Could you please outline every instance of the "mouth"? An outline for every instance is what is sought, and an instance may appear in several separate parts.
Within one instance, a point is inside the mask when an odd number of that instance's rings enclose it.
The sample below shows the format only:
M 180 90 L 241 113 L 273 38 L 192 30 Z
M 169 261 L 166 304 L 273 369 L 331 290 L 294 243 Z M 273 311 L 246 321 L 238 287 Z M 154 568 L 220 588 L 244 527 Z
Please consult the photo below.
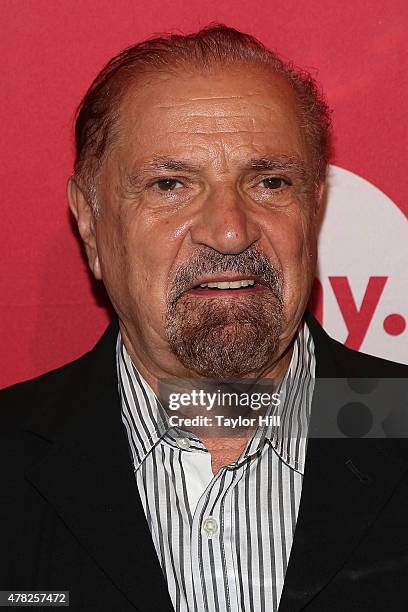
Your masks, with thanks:
M 238 276 L 234 275 L 223 276 L 221 275 L 216 277 L 202 279 L 194 286 L 187 291 L 188 295 L 193 295 L 197 297 L 213 297 L 249 295 L 267 289 L 266 285 L 261 282 L 261 280 L 254 276 Z

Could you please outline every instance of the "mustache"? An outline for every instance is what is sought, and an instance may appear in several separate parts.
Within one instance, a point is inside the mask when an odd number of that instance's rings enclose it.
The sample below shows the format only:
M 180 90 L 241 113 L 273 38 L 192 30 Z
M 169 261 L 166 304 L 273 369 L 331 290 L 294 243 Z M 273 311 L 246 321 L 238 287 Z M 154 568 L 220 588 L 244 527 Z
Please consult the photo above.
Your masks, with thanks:
M 168 304 L 173 305 L 185 291 L 194 286 L 199 278 L 205 275 L 214 275 L 225 272 L 248 274 L 255 276 L 280 299 L 282 295 L 283 283 L 283 276 L 280 270 L 272 264 L 266 255 L 256 247 L 252 247 L 236 255 L 226 255 L 212 249 L 200 250 L 187 262 L 181 265 L 176 272 L 168 298 Z

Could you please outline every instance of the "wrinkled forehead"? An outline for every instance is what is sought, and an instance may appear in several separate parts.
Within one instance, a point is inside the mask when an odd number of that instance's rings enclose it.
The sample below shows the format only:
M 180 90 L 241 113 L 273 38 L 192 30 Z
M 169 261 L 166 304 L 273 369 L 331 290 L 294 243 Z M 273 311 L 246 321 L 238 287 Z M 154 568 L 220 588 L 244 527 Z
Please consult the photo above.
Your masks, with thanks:
M 304 154 L 304 143 L 298 105 L 293 89 L 284 77 L 264 68 L 248 67 L 216 71 L 206 74 L 191 70 L 149 74 L 128 89 L 120 107 L 119 116 L 120 147 L 123 153 L 147 156 L 151 154 L 163 154 L 170 153 L 179 148 L 188 153 L 188 148 L 223 148 L 227 154 L 236 155 L 239 149 L 244 155 L 244 148 L 271 149 L 282 154 Z

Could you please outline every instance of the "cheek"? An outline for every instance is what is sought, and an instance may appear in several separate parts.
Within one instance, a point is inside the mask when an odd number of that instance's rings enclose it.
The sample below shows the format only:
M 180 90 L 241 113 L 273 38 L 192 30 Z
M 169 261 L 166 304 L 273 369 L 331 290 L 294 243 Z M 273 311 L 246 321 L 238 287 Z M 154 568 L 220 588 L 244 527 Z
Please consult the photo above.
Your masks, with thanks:
M 276 260 L 283 273 L 284 281 L 284 299 L 286 303 L 294 301 L 303 295 L 308 289 L 314 272 L 315 262 L 315 241 L 313 229 L 309 219 L 297 211 L 296 214 L 283 216 L 269 224 L 268 238 L 272 249 L 274 261 Z
M 125 281 L 131 302 L 137 306 L 138 311 L 143 312 L 143 316 L 151 319 L 157 316 L 161 317 L 166 307 L 166 296 L 168 289 L 168 280 L 171 267 L 177 256 L 183 232 L 178 233 L 173 224 L 163 221 L 156 223 L 149 219 L 138 216 L 132 217 L 128 215 L 126 219 L 121 225 L 121 230 L 119 236 L 122 268 L 118 272 L 119 276 L 123 272 L 126 276 Z
M 310 225 L 307 220 L 297 212 L 297 214 L 280 214 L 268 224 L 266 232 L 272 249 L 282 269 L 292 270 L 292 267 L 295 271 L 305 258 L 310 250 L 311 244 L 311 234 Z
M 104 210 L 98 225 L 98 250 L 102 271 L 103 281 L 114 303 L 123 309 L 129 301 L 134 301 L 140 293 L 140 288 L 149 280 L 144 273 L 142 262 L 140 258 L 140 250 L 137 246 L 139 241 L 134 225 L 117 212 Z

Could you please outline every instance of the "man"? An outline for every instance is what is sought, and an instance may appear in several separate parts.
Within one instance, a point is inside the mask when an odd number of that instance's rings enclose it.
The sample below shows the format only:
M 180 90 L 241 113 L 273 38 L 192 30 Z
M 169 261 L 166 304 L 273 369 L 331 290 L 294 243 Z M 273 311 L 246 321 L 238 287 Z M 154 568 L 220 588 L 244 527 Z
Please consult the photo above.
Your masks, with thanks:
M 364 440 L 344 435 L 337 439 L 312 437 L 331 407 L 317 402 L 316 381 L 320 378 L 406 378 L 408 368 L 351 351 L 329 338 L 306 310 L 315 269 L 317 220 L 323 197 L 329 149 L 329 111 L 311 78 L 287 65 L 251 37 L 219 25 L 191 35 L 145 41 L 123 52 L 105 67 L 86 94 L 76 120 L 76 169 L 68 184 L 68 197 L 93 275 L 103 281 L 117 316 L 95 348 L 78 360 L 42 377 L 2 391 L 2 501 L 0 583 L 2 589 L 69 591 L 73 610 L 260 611 L 406 609 L 408 598 L 400 583 L 407 572 L 407 450 L 395 440 Z M 170 408 L 160 401 L 162 381 L 227 382 L 248 380 L 269 383 L 282 394 L 280 424 L 238 429 L 239 435 L 227 435 L 217 421 L 215 428 L 170 426 Z

